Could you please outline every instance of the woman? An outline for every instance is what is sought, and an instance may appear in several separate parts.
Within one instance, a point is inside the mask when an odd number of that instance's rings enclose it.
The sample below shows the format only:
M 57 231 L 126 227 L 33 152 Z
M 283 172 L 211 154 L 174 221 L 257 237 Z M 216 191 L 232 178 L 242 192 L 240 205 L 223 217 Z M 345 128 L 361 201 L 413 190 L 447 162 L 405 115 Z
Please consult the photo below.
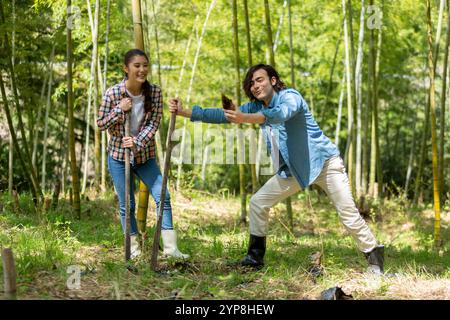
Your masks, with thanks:
M 161 119 L 163 110 L 162 95 L 161 89 L 155 85 L 149 83 L 146 79 L 148 73 L 149 61 L 145 53 L 138 49 L 132 49 L 125 54 L 123 70 L 127 76 L 119 83 L 113 86 L 106 91 L 99 110 L 97 124 L 100 130 L 108 129 L 110 136 L 108 147 L 108 167 L 119 199 L 121 223 L 124 231 L 125 227 L 125 149 L 130 147 L 130 218 L 131 258 L 137 257 L 140 253 L 137 237 L 137 227 L 135 215 L 135 206 L 133 173 L 137 175 L 146 185 L 150 191 L 158 209 L 160 202 L 160 196 L 162 184 L 162 176 L 156 161 L 156 150 L 154 137 L 158 129 Z M 169 191 L 166 191 L 162 221 L 162 229 L 161 233 L 165 255 L 177 258 L 187 258 L 190 256 L 182 253 L 178 250 L 176 233 L 173 229 L 171 208 Z M 130 136 L 125 136 L 125 115 L 128 111 L 130 115 Z

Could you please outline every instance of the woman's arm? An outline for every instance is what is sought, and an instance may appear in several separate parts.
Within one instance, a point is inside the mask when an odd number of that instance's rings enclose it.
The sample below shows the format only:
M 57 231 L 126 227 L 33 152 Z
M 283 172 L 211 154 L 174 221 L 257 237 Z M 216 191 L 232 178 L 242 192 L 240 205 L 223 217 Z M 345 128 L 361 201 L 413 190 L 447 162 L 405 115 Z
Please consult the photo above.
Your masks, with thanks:
M 131 107 L 131 99 L 127 98 L 122 99 L 118 105 L 114 107 L 114 102 L 117 98 L 114 94 L 114 89 L 109 89 L 104 95 L 99 109 L 97 121 L 97 125 L 101 131 L 105 130 L 118 123 L 124 123 L 125 117 L 124 112 L 128 111 Z

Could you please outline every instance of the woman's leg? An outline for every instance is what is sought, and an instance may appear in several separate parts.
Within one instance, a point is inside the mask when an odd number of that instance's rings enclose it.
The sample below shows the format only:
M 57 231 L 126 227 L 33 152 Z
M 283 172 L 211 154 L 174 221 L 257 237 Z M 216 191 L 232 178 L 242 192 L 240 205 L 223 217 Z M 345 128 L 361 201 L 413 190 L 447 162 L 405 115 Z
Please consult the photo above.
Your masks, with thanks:
M 119 203 L 121 224 L 124 232 L 125 232 L 125 210 L 126 206 L 125 201 L 125 163 L 114 159 L 108 156 L 108 168 L 113 181 L 114 186 L 119 199 Z M 137 235 L 137 226 L 135 216 L 135 209 L 134 186 L 134 181 L 132 172 L 130 172 L 130 227 L 131 225 L 130 235 Z
M 181 252 L 177 246 L 177 235 L 174 229 L 173 231 L 172 215 L 169 192 L 166 187 L 166 191 L 163 210 L 161 235 L 163 242 L 163 251 L 164 255 L 172 257 L 186 259 L 190 256 Z M 158 213 L 161 200 L 162 176 L 155 159 L 150 159 L 145 163 L 135 168 L 135 172 L 148 187 L 155 201 L 157 208 Z
M 146 185 L 150 191 L 155 202 L 157 209 L 157 213 L 159 212 L 160 198 L 161 194 L 162 182 L 162 176 L 159 168 L 157 164 L 156 159 L 150 159 L 143 164 L 135 166 L 133 169 L 136 174 Z M 165 197 L 163 214 L 162 221 L 162 230 L 173 230 L 172 213 L 170 199 L 170 195 L 167 187 Z

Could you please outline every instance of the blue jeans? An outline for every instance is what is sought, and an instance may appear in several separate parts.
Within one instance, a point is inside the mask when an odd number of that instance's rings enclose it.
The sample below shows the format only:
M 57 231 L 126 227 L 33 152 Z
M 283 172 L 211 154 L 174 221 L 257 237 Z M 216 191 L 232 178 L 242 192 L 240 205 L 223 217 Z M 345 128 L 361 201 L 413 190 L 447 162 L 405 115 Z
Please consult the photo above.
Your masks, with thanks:
M 155 159 L 150 159 L 142 164 L 135 165 L 131 163 L 130 170 L 130 224 L 131 226 L 130 235 L 137 235 L 137 225 L 135 215 L 134 178 L 134 173 L 141 180 L 143 181 L 149 190 L 156 204 L 157 212 L 159 212 L 159 208 L 162 183 L 162 176 Z M 125 167 L 125 162 L 119 161 L 114 159 L 110 156 L 108 156 L 108 166 L 110 174 L 113 180 L 114 186 L 119 199 L 121 224 L 124 232 L 125 232 Z M 162 222 L 162 230 L 169 230 L 173 229 L 172 216 L 169 191 L 166 189 Z

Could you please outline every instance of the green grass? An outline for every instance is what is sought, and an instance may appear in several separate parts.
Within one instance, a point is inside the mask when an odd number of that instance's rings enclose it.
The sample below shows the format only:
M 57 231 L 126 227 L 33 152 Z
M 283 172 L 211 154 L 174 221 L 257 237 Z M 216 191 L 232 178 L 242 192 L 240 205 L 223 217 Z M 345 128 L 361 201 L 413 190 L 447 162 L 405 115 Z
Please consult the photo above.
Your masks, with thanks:
M 341 224 L 335 211 L 324 196 L 318 198 L 315 192 L 299 194 L 293 202 L 294 214 L 294 230 L 288 230 L 284 204 L 277 205 L 271 212 L 265 267 L 258 271 L 250 271 L 230 265 L 245 254 L 248 242 L 248 226 L 239 225 L 239 199 L 209 195 L 191 190 L 183 194 L 172 192 L 174 223 L 179 235 L 179 248 L 193 257 L 186 263 L 170 260 L 159 260 L 160 273 L 151 271 L 149 264 L 154 218 L 154 203 L 149 211 L 147 237 L 144 256 L 134 262 L 138 270 L 137 274 L 127 271 L 123 256 L 123 239 L 119 222 L 117 204 L 112 193 L 108 192 L 93 200 L 82 200 L 82 220 L 75 219 L 68 200 L 60 199 L 58 207 L 45 212 L 35 210 L 30 195 L 20 195 L 20 212 L 14 212 L 14 205 L 7 195 L 0 195 L 3 206 L 0 216 L 0 246 L 13 248 L 16 261 L 19 299 L 273 299 L 318 299 L 322 290 L 338 285 L 358 299 L 450 299 L 449 212 L 442 212 L 442 237 L 445 241 L 440 251 L 433 248 L 433 212 L 428 208 L 407 211 L 404 199 L 385 200 L 384 203 L 372 204 L 374 211 L 372 216 L 382 220 L 369 219 L 368 223 L 379 241 L 386 245 L 386 271 L 397 276 L 372 279 L 365 274 L 366 262 Z M 323 275 L 315 280 L 307 273 L 310 253 L 322 252 Z M 83 271 L 80 290 L 68 290 L 66 283 L 69 276 L 66 269 L 71 265 L 80 265 Z M 1 279 L 0 292 L 4 288 Z

